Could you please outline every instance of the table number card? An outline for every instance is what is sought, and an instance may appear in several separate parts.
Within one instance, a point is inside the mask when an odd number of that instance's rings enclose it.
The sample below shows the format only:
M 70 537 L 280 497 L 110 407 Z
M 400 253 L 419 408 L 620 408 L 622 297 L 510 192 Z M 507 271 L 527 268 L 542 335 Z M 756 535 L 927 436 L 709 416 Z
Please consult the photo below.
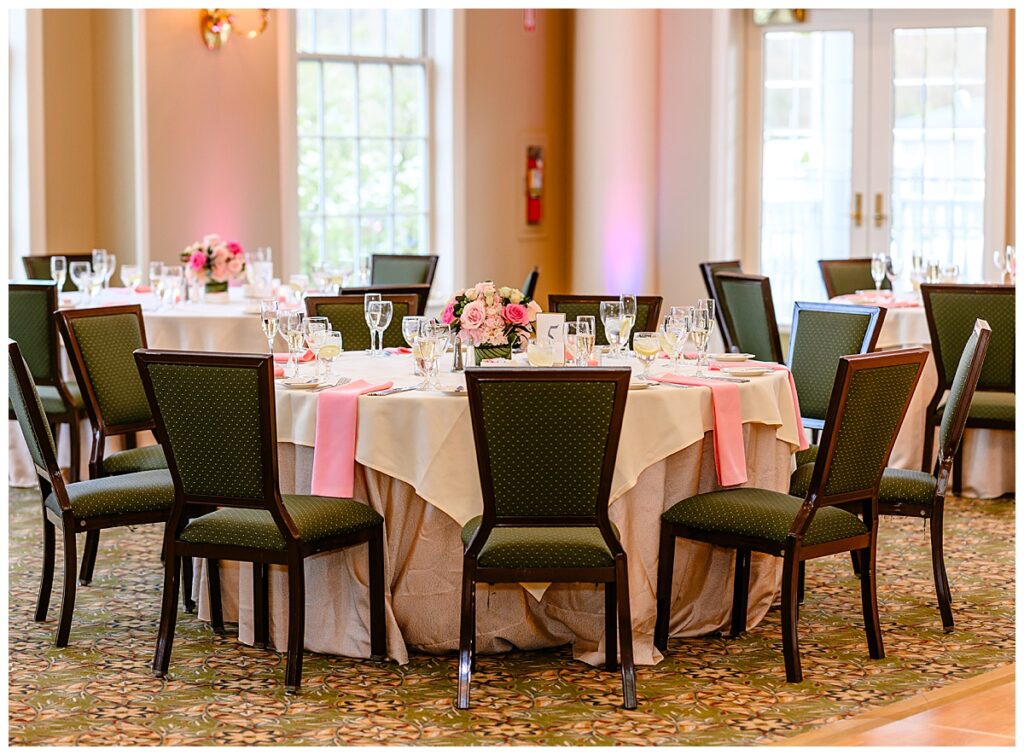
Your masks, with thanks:
M 551 345 L 554 356 L 554 365 L 564 365 L 564 329 L 565 317 L 564 313 L 539 313 L 536 320 L 537 338 L 539 343 L 547 343 Z

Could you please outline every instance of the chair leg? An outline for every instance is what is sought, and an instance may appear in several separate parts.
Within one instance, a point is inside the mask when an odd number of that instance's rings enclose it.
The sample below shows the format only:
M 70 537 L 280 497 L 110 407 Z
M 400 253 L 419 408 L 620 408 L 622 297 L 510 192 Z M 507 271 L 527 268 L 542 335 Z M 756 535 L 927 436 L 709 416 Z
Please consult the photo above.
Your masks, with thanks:
M 178 561 L 180 557 L 173 553 L 173 548 L 165 560 L 164 569 L 164 584 L 161 607 L 161 615 L 157 641 L 152 668 L 155 676 L 162 679 L 166 674 L 168 669 L 176 623 L 180 568 Z
M 662 654 L 666 652 L 668 639 L 671 608 L 671 593 L 674 564 L 675 544 L 675 536 L 662 523 L 660 537 L 656 600 L 657 606 L 654 645 Z
M 253 562 L 253 603 L 254 645 L 263 649 L 267 649 L 269 645 L 269 613 L 268 568 L 264 563 Z
M 616 586 L 620 642 L 621 673 L 623 692 L 623 705 L 625 709 L 632 710 L 637 707 L 635 670 L 633 656 L 632 630 L 626 554 L 622 553 L 615 558 L 616 579 Z
M 952 601 L 944 560 L 943 531 L 943 506 L 941 501 L 934 507 L 930 521 L 931 556 L 932 560 L 933 578 L 944 632 L 952 632 L 954 628 L 954 621 L 951 606 Z
M 48 518 L 44 508 L 43 515 L 43 554 L 42 573 L 34 620 L 41 623 L 46 620 L 51 595 L 55 564 L 55 526 Z
M 855 576 L 860 576 L 861 572 L 861 568 L 860 559 L 857 551 L 851 551 L 850 553 L 853 571 Z
M 936 423 L 929 413 L 925 420 L 925 430 L 921 470 L 925 472 L 930 472 L 934 461 L 933 456 L 933 447 Z
M 736 552 L 736 559 L 730 635 L 736 638 L 746 632 L 747 625 L 747 617 L 749 582 L 751 563 L 751 551 L 739 548 Z
M 787 552 L 784 558 L 782 582 L 782 633 L 784 657 L 787 681 L 793 683 L 798 683 L 803 680 L 799 650 L 797 628 L 799 615 L 798 592 L 798 583 L 799 573 L 798 564 L 791 553 Z
M 797 596 L 798 604 L 800 605 L 804 604 L 805 586 L 806 560 L 799 563 L 798 573 Z
M 81 453 L 81 446 L 80 423 L 81 415 L 76 412 L 72 412 L 72 418 L 69 424 L 69 444 L 71 469 L 69 471 L 69 478 L 71 482 L 76 482 L 80 481 Z
M 55 641 L 56 647 L 66 647 L 68 643 L 76 595 L 77 555 L 76 534 L 66 528 L 63 533 L 64 537 L 64 563 L 63 590 L 59 620 Z
M 456 708 L 461 709 L 469 709 L 470 680 L 472 668 L 472 641 L 475 635 L 475 605 L 474 594 L 476 589 L 474 565 L 464 559 L 463 570 L 463 585 L 461 605 L 460 639 L 457 695 Z
M 182 593 L 183 607 L 186 613 L 193 614 L 196 610 L 196 604 L 193 595 L 193 574 L 194 566 L 192 557 L 183 557 L 181 560 L 182 578 Z
M 961 496 L 963 488 L 963 456 L 964 444 L 961 442 L 955 453 L 952 468 L 952 491 L 955 496 Z
M 288 564 L 289 603 L 288 647 L 285 680 L 285 691 L 291 693 L 296 693 L 300 690 L 304 647 L 305 603 L 304 561 L 299 560 Z
M 862 608 L 870 659 L 884 659 L 884 654 L 877 600 L 874 549 L 870 547 L 861 551 L 860 557 L 862 569 L 860 577 L 861 587 Z
M 379 525 L 368 544 L 369 556 L 369 579 L 371 660 L 384 661 L 387 655 L 386 642 L 385 609 L 385 581 L 384 560 L 383 525 Z
M 210 621 L 212 630 L 218 635 L 224 636 L 225 632 L 223 617 L 221 590 L 219 571 L 219 562 L 215 559 L 210 558 L 206 559 L 207 566 L 208 588 L 210 599 Z
M 608 582 L 604 584 L 605 602 L 605 633 L 606 655 L 606 670 L 614 672 L 617 668 L 618 649 L 617 644 L 617 591 L 615 582 Z
M 91 530 L 87 532 L 84 546 L 79 579 L 80 585 L 85 586 L 89 585 L 92 580 L 98 548 L 100 532 L 99 530 Z

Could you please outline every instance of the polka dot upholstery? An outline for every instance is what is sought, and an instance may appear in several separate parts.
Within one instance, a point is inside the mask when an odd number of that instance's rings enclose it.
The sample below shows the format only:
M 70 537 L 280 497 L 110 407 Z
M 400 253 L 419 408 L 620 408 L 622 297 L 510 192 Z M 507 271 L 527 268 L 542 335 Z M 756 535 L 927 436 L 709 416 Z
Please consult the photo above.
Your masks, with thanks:
M 813 462 L 798 465 L 792 474 L 790 480 L 789 494 L 802 499 L 806 497 L 808 491 L 813 470 L 815 466 Z
M 483 567 L 502 568 L 596 568 L 613 566 L 614 558 L 597 527 L 494 527 L 478 556 L 478 564 Z M 463 527 L 461 535 L 464 546 L 468 546 L 480 525 L 483 517 L 474 517 Z M 616 537 L 620 534 L 613 526 Z
M 796 463 L 798 467 L 803 464 L 812 463 L 817 457 L 819 446 L 816 444 L 809 444 L 807 449 L 796 452 L 795 457 Z
M 866 345 L 866 337 L 873 314 L 878 312 L 878 308 L 871 308 L 871 312 L 865 312 L 863 307 L 847 308 L 843 311 L 828 311 L 802 308 L 798 305 L 794 310 L 790 348 L 790 365 L 799 401 L 802 417 L 825 421 L 840 356 L 863 353 Z
M 181 533 L 181 541 L 198 544 L 209 544 L 279 550 L 286 548 L 286 542 L 269 510 L 223 508 L 192 520 Z M 380 525 L 383 521 L 382 516 L 369 507 L 353 500 L 315 496 L 286 495 L 281 497 L 284 507 L 292 518 L 304 542 L 313 543 L 325 538 L 352 533 Z
M 969 383 L 970 366 L 977 353 L 979 342 L 978 332 L 973 330 L 964 347 L 963 352 L 951 381 L 950 392 L 939 408 L 942 418 L 939 430 L 939 449 L 946 449 L 952 440 L 954 447 L 959 445 L 960 438 L 952 438 L 954 416 L 968 393 L 975 387 Z M 1015 395 L 1011 393 L 974 393 L 968 415 L 978 419 L 1013 421 L 1015 417 Z
M 174 490 L 172 478 L 167 470 L 156 470 L 67 484 L 67 492 L 72 511 L 76 518 L 117 515 L 170 509 L 174 500 Z M 45 501 L 45 505 L 60 514 L 60 508 L 55 496 L 52 492 Z
M 1015 394 L 977 391 L 974 395 L 969 412 L 969 418 L 974 419 L 1006 421 L 1015 421 Z M 944 422 L 946 415 L 945 408 L 949 402 L 948 397 L 939 403 L 939 410 L 942 414 Z M 948 415 L 952 417 L 953 411 Z
M 735 280 L 719 277 L 719 283 L 722 293 L 722 304 L 729 315 L 733 331 L 733 342 L 740 351 L 754 354 L 756 359 L 766 361 L 774 361 L 777 357 L 774 350 L 774 343 L 777 336 L 773 333 L 762 295 L 760 280 Z
M 337 330 L 342 333 L 343 348 L 350 351 L 366 350 L 370 348 L 370 332 L 365 320 L 363 303 L 354 304 L 344 303 L 320 303 L 315 306 L 315 314 L 329 318 L 333 330 Z M 383 335 L 383 347 L 397 347 L 406 345 L 401 329 L 402 318 L 410 315 L 408 302 L 393 301 L 393 318 Z
M 564 313 L 567 322 L 574 322 L 578 316 L 594 316 L 596 332 L 595 339 L 597 345 L 605 346 L 608 344 L 600 316 L 600 301 L 611 300 L 618 300 L 618 295 L 608 295 L 607 297 L 596 299 L 592 301 L 551 301 L 549 305 L 551 312 Z M 634 326 L 630 334 L 630 348 L 632 348 L 633 335 L 638 331 L 645 331 L 650 322 L 651 308 L 649 304 L 638 301 L 636 319 Z
M 433 257 L 417 255 L 374 255 L 372 262 L 371 281 L 373 285 L 396 285 L 429 283 Z
M 959 364 L 965 345 L 972 334 L 976 319 L 981 318 L 990 324 L 992 332 L 978 384 L 985 390 L 1014 392 L 1015 308 L 1015 295 L 993 294 L 987 291 L 974 292 L 927 289 L 924 300 L 934 322 L 937 344 L 947 380 L 951 380 Z
M 47 414 L 63 414 L 69 410 L 56 387 L 43 385 L 37 388 L 43 408 Z M 84 410 L 84 402 L 78 384 L 72 381 L 67 381 L 66 386 L 71 397 L 74 408 Z
M 8 308 L 9 338 L 18 342 L 23 357 L 34 380 L 38 383 L 53 383 L 60 378 L 58 366 L 53 358 L 56 333 L 51 306 L 54 294 L 53 288 L 24 288 L 16 284 L 11 286 L 8 295 Z M 45 278 L 50 278 L 47 270 Z
M 56 454 L 54 441 L 48 423 L 43 422 L 44 435 L 38 437 L 33 429 L 29 414 L 30 408 L 33 404 L 40 417 L 45 417 L 45 411 L 30 375 L 28 377 L 28 385 L 23 389 L 18 380 L 13 360 L 16 356 L 12 355 L 9 358 L 9 400 L 23 434 L 31 456 L 35 465 L 43 469 L 51 469 L 50 460 L 56 467 Z
M 826 281 L 826 289 L 832 297 L 847 294 L 852 294 L 859 290 L 875 289 L 875 284 L 871 274 L 871 262 L 869 258 L 852 262 L 841 261 L 840 264 L 827 264 L 821 267 L 823 277 Z M 891 289 L 888 279 L 883 279 L 881 286 L 883 290 Z
M 907 470 L 887 467 L 883 473 L 879 490 L 879 502 L 888 504 L 907 503 L 920 506 L 928 506 L 932 504 L 936 488 L 936 480 L 931 474 L 915 470 Z M 790 495 L 804 498 L 807 493 L 814 465 L 809 463 L 798 467 L 791 476 L 790 487 Z
M 70 330 L 77 342 L 104 421 L 108 425 L 128 424 L 151 421 L 152 415 L 133 356 L 135 350 L 142 347 L 142 336 L 136 315 L 127 313 L 98 316 L 77 317 L 69 321 Z
M 483 416 L 483 433 L 488 443 L 497 516 L 595 516 L 604 453 L 612 417 L 615 389 L 612 382 L 509 382 L 481 382 L 480 387 Z
M 114 453 L 104 459 L 103 470 L 105 475 L 119 475 L 136 472 L 167 469 L 167 461 L 162 448 L 158 445 L 151 445 Z
M 33 256 L 22 257 L 28 278 L 35 280 L 51 280 L 51 255 L 33 255 Z M 65 255 L 66 261 L 69 268 L 74 261 L 91 261 L 91 254 L 79 255 Z M 70 275 L 66 275 L 63 292 L 74 292 L 79 290 Z
M 697 495 L 676 504 L 662 515 L 663 520 L 672 524 L 706 532 L 725 533 L 745 537 L 758 538 L 777 543 L 784 543 L 794 521 L 803 503 L 802 499 L 772 491 L 754 488 L 736 488 Z M 804 545 L 815 545 L 865 534 L 868 530 L 857 516 L 836 507 L 826 506 L 817 509 L 802 541 Z

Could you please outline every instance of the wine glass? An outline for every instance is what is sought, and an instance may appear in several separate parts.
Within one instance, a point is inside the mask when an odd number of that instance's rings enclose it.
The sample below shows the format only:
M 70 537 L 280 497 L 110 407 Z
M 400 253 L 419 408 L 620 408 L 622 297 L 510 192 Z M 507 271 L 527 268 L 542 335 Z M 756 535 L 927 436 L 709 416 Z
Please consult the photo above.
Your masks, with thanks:
M 81 298 L 84 300 L 86 293 L 84 289 L 84 277 L 90 274 L 91 270 L 90 263 L 86 261 L 74 261 L 70 263 L 69 272 L 71 279 L 76 288 L 82 292 Z
M 343 350 L 343 340 L 341 332 L 334 330 L 328 330 L 322 335 L 319 353 L 319 358 L 326 363 L 325 376 L 329 378 L 333 375 L 334 368 L 333 364 L 335 359 L 340 356 Z
M 579 345 L 578 341 L 579 323 L 574 321 L 570 321 L 563 324 L 563 346 L 566 365 L 578 365 L 578 355 Z
M 84 281 L 90 303 L 94 303 L 98 301 L 101 292 L 103 288 L 104 279 L 104 275 L 94 272 L 86 277 Z
M 599 311 L 609 348 L 609 356 L 617 358 L 622 341 L 622 330 L 623 326 L 622 307 L 620 301 L 602 301 L 599 306 Z
M 163 266 L 163 262 L 150 262 L 148 266 L 148 278 L 150 287 L 155 289 L 157 280 L 162 274 Z
M 1004 282 L 1015 283 L 1015 269 L 1016 265 L 1015 248 L 1011 245 L 1007 245 L 1005 252 L 1005 259 Z M 1006 280 L 1007 276 L 1009 280 Z
M 50 258 L 50 273 L 51 277 L 57 285 L 58 294 L 63 290 L 67 276 L 67 258 L 64 256 L 54 256 Z
M 328 286 L 330 282 L 330 273 L 326 265 L 314 265 L 312 274 L 314 289 L 318 292 L 324 293 L 328 291 Z
M 120 275 L 122 281 L 128 289 L 132 292 L 141 284 L 141 268 L 135 264 L 122 264 Z
M 704 309 L 708 314 L 708 338 L 713 334 L 716 322 L 715 317 L 715 301 L 712 299 L 698 299 L 696 309 Z M 703 367 L 708 365 L 706 356 L 703 359 Z
M 620 337 L 623 345 L 630 343 L 630 334 L 635 326 L 637 307 L 637 297 L 634 295 L 620 295 L 620 301 L 622 316 L 622 333 Z
M 383 356 L 383 334 L 390 324 L 393 316 L 393 303 L 388 300 L 380 300 L 376 301 L 371 301 L 367 307 L 367 316 L 370 323 L 371 331 L 377 332 L 377 348 L 374 353 L 374 356 Z
M 886 255 L 886 265 L 885 276 L 889 283 L 891 293 L 894 297 L 896 289 L 896 280 L 901 276 L 903 267 L 902 260 L 893 255 Z
M 260 312 L 261 324 L 264 335 L 268 343 L 268 352 L 273 354 L 273 344 L 278 331 L 279 304 L 277 300 L 270 299 L 260 301 Z
M 577 328 L 577 340 L 576 359 L 579 366 L 589 366 L 595 350 L 596 330 L 596 321 L 594 316 L 590 315 L 581 315 L 576 318 Z
M 288 347 L 289 356 L 286 371 L 287 377 L 296 377 L 298 370 L 298 364 L 297 357 L 298 351 L 302 348 L 304 340 L 304 330 L 303 325 L 304 313 L 297 310 L 279 312 L 278 325 L 279 332 L 283 335 Z
M 871 262 L 871 275 L 875 285 L 876 293 L 880 293 L 882 281 L 885 279 L 887 265 L 886 261 L 887 255 L 877 253 L 872 255 Z
M 106 249 L 93 249 L 91 253 L 92 267 L 92 272 L 97 273 L 102 277 L 106 275 L 108 256 Z
M 311 316 L 305 318 L 303 327 L 304 337 L 307 348 L 313 352 L 314 356 L 314 370 L 318 379 L 320 377 L 321 369 L 321 364 L 319 360 L 319 353 L 322 342 L 323 335 L 327 333 L 330 329 L 330 322 L 327 317 L 319 316 Z
M 639 378 L 644 382 L 651 382 L 648 373 L 660 350 L 658 333 L 644 331 L 635 333 L 633 340 L 633 349 L 637 357 L 644 366 Z
M 699 308 L 695 309 L 689 324 L 689 336 L 697 349 L 696 373 L 697 377 L 703 377 L 706 363 L 706 349 L 712 326 L 710 315 L 707 309 Z
M 553 365 L 555 356 L 552 342 L 547 340 L 542 341 L 534 340 L 527 345 L 527 359 L 529 364 L 534 367 L 550 367 Z
M 432 321 L 425 319 L 418 323 L 418 328 L 413 340 L 412 348 L 414 360 L 419 371 L 424 377 L 423 382 L 416 386 L 417 390 L 427 390 L 432 386 L 434 374 L 439 356 L 438 352 L 440 332 L 434 326 Z
M 111 278 L 116 269 L 116 255 L 112 253 L 108 253 L 107 255 L 104 273 L 104 286 L 109 288 Z
M 407 345 L 411 350 L 412 345 L 419 328 L 419 323 L 427 319 L 422 316 L 404 316 L 401 324 L 402 335 Z M 414 361 L 414 374 L 420 375 L 419 368 Z
M 370 331 L 371 341 L 370 347 L 366 352 L 367 355 L 374 355 L 376 345 L 375 336 L 375 330 L 370 321 L 369 308 L 371 303 L 381 301 L 381 295 L 378 293 L 364 293 L 364 316 L 367 326 Z
M 173 307 L 178 302 L 184 283 L 184 268 L 180 265 L 165 265 L 163 269 L 164 287 L 164 294 L 168 299 L 168 305 Z
M 371 273 L 371 259 L 369 255 L 361 255 L 358 261 L 358 264 L 360 280 L 360 285 L 369 285 Z
M 305 293 L 309 286 L 309 277 L 304 274 L 292 274 L 289 279 L 289 287 L 295 292 L 297 300 L 300 304 L 303 299 Z
M 676 348 L 677 342 L 680 336 L 680 327 L 678 322 L 673 319 L 671 315 L 665 315 L 662 318 L 657 334 L 658 342 L 663 353 L 670 358 L 674 359 L 673 367 L 677 369 L 679 366 L 676 356 Z
M 156 311 L 163 309 L 164 299 L 165 279 L 163 273 L 163 263 L 151 263 L 150 279 L 151 285 L 156 301 Z M 158 265 L 155 272 L 152 265 Z

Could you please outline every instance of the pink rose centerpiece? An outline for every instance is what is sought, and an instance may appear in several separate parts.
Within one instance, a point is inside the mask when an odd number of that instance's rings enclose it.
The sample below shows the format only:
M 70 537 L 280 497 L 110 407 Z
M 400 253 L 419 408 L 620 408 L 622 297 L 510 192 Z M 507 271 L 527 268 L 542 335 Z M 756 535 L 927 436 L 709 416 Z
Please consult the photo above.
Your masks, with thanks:
M 441 321 L 449 325 L 463 343 L 473 343 L 478 365 L 483 358 L 510 357 L 511 347 L 517 342 L 525 342 L 532 333 L 536 316 L 541 310 L 537 303 L 517 289 L 506 287 L 497 287 L 489 280 L 458 292 L 450 299 L 441 315 Z
M 207 291 L 226 291 L 228 282 L 241 276 L 245 268 L 243 248 L 237 241 L 224 241 L 216 234 L 205 235 L 202 241 L 193 243 L 185 248 L 181 254 L 180 259 L 185 264 L 189 280 L 206 286 Z

